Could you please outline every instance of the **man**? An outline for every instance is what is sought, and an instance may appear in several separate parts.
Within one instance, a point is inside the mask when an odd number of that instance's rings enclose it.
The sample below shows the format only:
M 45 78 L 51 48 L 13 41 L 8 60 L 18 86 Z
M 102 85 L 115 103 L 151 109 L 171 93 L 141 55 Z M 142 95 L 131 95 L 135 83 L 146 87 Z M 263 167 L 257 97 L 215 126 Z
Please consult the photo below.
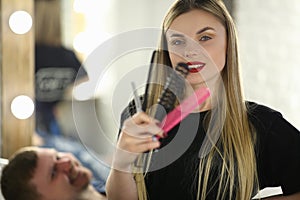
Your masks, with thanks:
M 83 166 L 79 162 L 72 154 L 68 153 L 57 152 L 53 149 L 49 149 L 36 147 L 25 147 L 16 152 L 9 161 L 9 164 L 4 167 L 2 171 L 1 186 L 2 193 L 6 200 L 84 200 L 103 200 L 107 199 L 103 194 L 98 193 L 90 183 L 92 176 L 91 171 Z

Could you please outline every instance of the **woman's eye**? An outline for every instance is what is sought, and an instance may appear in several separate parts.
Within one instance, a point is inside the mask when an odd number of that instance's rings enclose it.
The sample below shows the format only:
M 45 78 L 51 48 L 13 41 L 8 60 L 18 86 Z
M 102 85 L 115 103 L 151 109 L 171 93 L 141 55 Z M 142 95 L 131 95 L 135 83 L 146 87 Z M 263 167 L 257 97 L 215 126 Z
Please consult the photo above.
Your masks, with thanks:
M 182 45 L 186 43 L 182 40 L 172 40 L 171 43 L 171 45 L 176 46 Z
M 206 41 L 212 39 L 211 37 L 204 35 L 206 36 L 202 36 L 200 39 L 200 41 Z

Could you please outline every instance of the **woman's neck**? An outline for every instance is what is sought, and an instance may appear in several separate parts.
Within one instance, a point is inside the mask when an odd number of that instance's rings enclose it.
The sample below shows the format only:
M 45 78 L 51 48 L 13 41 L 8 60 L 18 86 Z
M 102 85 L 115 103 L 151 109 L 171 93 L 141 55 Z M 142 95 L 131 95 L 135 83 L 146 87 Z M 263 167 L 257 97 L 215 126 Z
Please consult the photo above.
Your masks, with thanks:
M 204 102 L 195 108 L 192 112 L 201 112 L 206 111 L 211 109 L 211 97 L 208 97 Z M 189 97 L 189 96 L 194 94 L 194 90 L 195 91 L 201 88 L 208 88 L 206 84 L 199 84 L 195 85 L 191 85 L 191 87 L 187 87 L 186 92 L 185 98 Z

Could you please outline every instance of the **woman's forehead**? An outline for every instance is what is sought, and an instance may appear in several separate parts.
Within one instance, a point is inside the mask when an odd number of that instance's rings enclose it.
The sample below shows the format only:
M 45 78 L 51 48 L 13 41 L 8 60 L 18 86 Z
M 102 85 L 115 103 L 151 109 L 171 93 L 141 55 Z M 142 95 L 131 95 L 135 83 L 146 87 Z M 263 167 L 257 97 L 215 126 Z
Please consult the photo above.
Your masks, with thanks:
M 190 11 L 182 14 L 175 18 L 168 28 L 168 29 L 177 31 L 184 32 L 188 29 L 197 29 L 202 27 L 211 26 L 215 27 L 218 26 L 223 26 L 223 25 L 217 17 L 210 13 L 206 11 L 199 9 L 194 9 Z

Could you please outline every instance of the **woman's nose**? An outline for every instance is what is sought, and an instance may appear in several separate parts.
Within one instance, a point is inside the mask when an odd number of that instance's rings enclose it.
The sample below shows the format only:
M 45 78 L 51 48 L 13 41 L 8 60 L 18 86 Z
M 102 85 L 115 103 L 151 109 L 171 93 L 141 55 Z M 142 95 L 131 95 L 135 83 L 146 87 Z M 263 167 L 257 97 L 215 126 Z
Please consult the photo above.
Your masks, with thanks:
M 184 53 L 184 57 L 188 58 L 192 58 L 196 57 L 199 53 L 198 54 L 197 50 L 193 49 L 185 49 Z
M 200 55 L 201 54 L 203 50 L 202 51 L 202 46 L 196 42 L 197 41 L 191 39 L 191 40 L 186 41 L 186 45 L 184 49 L 184 57 L 189 58 L 194 58 Z

